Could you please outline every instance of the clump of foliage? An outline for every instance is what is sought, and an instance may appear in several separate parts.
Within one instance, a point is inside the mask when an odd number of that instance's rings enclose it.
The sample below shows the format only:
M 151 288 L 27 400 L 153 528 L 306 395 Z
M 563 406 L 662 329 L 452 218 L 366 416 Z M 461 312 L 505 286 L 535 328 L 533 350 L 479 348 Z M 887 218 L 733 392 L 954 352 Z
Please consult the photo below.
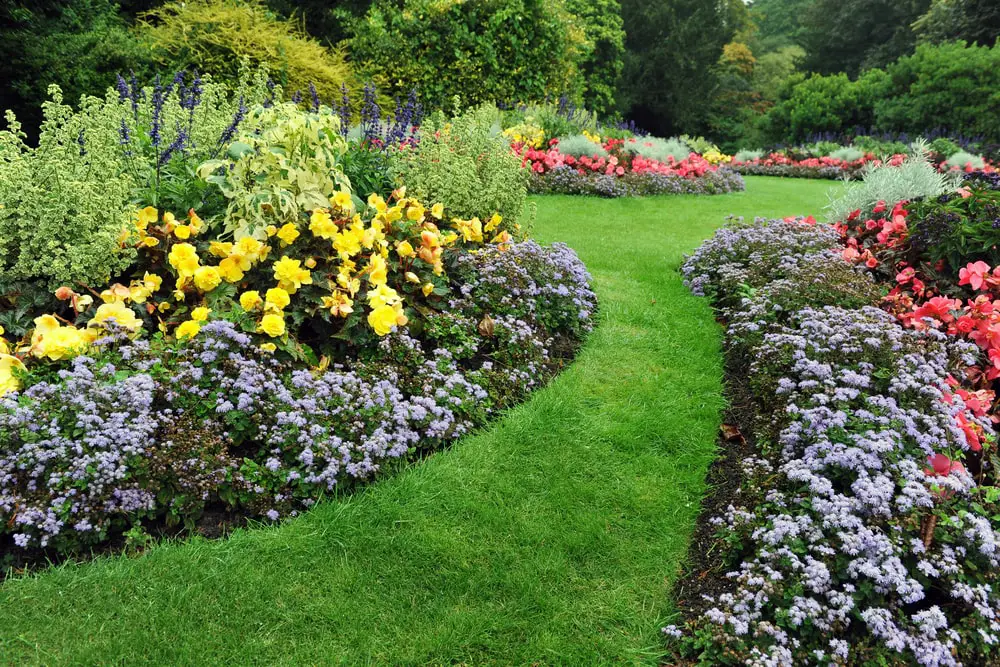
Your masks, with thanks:
M 406 0 L 402 2 L 378 0 L 355 26 L 350 44 L 354 64 L 365 77 L 370 78 L 391 95 L 403 96 L 413 87 L 417 87 L 427 107 L 440 109 L 450 107 L 453 96 L 460 93 L 463 104 L 474 105 L 496 100 L 509 101 L 543 100 L 552 91 L 565 92 L 579 101 L 584 85 L 578 64 L 586 39 L 585 32 L 559 0 L 483 0 L 475 3 L 456 0 Z
M 260 0 L 250 0 L 238 3 L 225 0 L 186 0 L 168 2 L 142 15 L 138 32 L 158 62 L 171 71 L 185 68 L 213 74 L 224 78 L 235 79 L 242 62 L 246 60 L 255 66 L 266 65 L 276 80 L 289 92 L 298 91 L 305 96 L 312 86 L 323 101 L 339 98 L 342 84 L 352 88 L 355 81 L 343 50 L 328 49 L 302 32 L 294 21 L 281 19 L 270 12 Z
M 862 174 L 862 182 L 849 185 L 840 195 L 830 201 L 827 208 L 831 220 L 843 220 L 853 211 L 869 212 L 880 202 L 895 202 L 923 197 L 935 197 L 949 191 L 954 191 L 960 181 L 960 176 L 939 172 L 929 160 L 926 147 L 922 145 L 921 149 L 908 156 L 899 166 L 866 164 Z
M 608 153 L 601 144 L 584 135 L 573 135 L 561 138 L 560 137 L 558 146 L 561 153 L 575 157 L 588 156 L 598 156 L 607 157 Z
M 626 144 L 630 151 L 642 156 L 659 162 L 680 161 L 688 157 L 692 151 L 691 147 L 684 141 L 676 138 L 666 139 L 651 136 L 638 139 L 634 142 L 630 142 Z
M 129 264 L 135 253 L 123 245 L 121 238 L 138 201 L 183 212 L 196 206 L 205 213 L 219 201 L 194 171 L 199 162 L 225 154 L 249 105 L 262 105 L 273 93 L 266 87 L 267 72 L 242 72 L 237 95 L 229 86 L 181 73 L 172 80 L 141 88 L 136 80 L 119 79 L 118 91 L 109 91 L 105 99 L 86 98 L 78 111 L 65 104 L 59 87 L 51 88 L 51 99 L 43 105 L 43 121 L 37 148 L 27 144 L 16 117 L 8 113 L 8 129 L 0 134 L 0 293 L 10 289 L 13 281 L 28 281 L 47 290 L 63 284 L 101 286 Z
M 415 145 L 402 147 L 393 152 L 390 170 L 395 178 L 407 187 L 408 192 L 426 201 L 446 202 L 455 216 L 485 220 L 497 212 L 503 217 L 503 229 L 515 229 L 522 217 L 527 195 L 528 171 L 521 169 L 521 159 L 511 151 L 509 145 L 496 126 L 497 110 L 493 105 L 485 105 L 467 111 L 450 120 L 440 112 L 429 117 L 421 128 L 421 141 Z
M 982 157 L 970 153 L 963 150 L 959 150 L 948 157 L 944 164 L 949 168 L 965 169 L 970 168 L 974 170 L 981 169 L 985 166 L 985 162 Z
M 133 71 L 142 80 L 152 79 L 155 64 L 148 50 L 134 34 L 112 0 L 48 0 L 28 2 L 21 0 L 0 5 L 0 97 L 0 110 L 14 110 L 32 144 L 42 121 L 39 101 L 48 98 L 48 85 L 57 84 L 67 101 L 75 105 L 83 95 L 100 95 L 114 82 L 116 73 Z

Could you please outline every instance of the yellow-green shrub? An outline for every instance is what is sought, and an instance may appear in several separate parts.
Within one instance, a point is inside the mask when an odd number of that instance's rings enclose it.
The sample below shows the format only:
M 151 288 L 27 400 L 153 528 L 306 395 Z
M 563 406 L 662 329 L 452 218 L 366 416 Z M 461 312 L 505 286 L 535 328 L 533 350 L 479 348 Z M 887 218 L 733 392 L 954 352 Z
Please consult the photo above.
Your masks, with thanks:
M 255 65 L 262 64 L 269 66 L 276 80 L 290 93 L 296 90 L 306 92 L 311 82 L 323 100 L 328 102 L 335 96 L 339 97 L 339 89 L 342 83 L 352 87 L 354 78 L 342 50 L 328 49 L 305 34 L 295 22 L 276 17 L 258 0 L 235 2 L 231 0 L 173 0 L 143 15 L 138 32 L 149 45 L 158 61 L 174 69 L 188 68 L 236 79 L 241 60 L 248 59 Z

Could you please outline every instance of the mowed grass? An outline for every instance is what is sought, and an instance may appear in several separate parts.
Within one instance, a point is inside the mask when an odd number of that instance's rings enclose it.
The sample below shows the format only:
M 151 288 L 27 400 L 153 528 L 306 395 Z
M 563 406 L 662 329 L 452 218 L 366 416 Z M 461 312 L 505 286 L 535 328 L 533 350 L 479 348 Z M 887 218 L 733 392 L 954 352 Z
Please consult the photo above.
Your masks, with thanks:
M 709 197 L 671 197 L 617 201 L 564 197 L 539 198 L 535 236 L 544 241 L 565 241 L 577 250 L 593 274 L 601 301 L 600 324 L 575 362 L 547 388 L 485 430 L 352 496 L 332 500 L 281 526 L 237 531 L 230 539 L 164 544 L 139 557 L 115 557 L 56 568 L 0 584 L 0 664 L 48 663 L 265 664 L 655 664 L 660 651 L 659 624 L 670 613 L 668 595 L 694 524 L 722 410 L 720 334 L 706 303 L 688 294 L 676 271 L 683 258 L 732 213 L 749 216 L 820 213 L 830 182 L 753 178 L 746 193 Z

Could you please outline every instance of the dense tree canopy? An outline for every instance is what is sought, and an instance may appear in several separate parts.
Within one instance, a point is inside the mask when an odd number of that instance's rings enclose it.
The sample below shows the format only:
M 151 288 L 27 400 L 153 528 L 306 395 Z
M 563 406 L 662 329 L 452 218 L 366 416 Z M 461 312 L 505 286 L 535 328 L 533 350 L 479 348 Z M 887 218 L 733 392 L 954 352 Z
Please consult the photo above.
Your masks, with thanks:
M 713 70 L 725 46 L 749 20 L 748 12 L 742 0 L 665 0 L 661 2 L 649 2 L 645 0 L 623 0 L 622 7 L 627 49 L 624 73 L 619 93 L 619 106 L 642 125 L 661 134 L 702 130 L 705 125 L 704 101 L 713 86 Z

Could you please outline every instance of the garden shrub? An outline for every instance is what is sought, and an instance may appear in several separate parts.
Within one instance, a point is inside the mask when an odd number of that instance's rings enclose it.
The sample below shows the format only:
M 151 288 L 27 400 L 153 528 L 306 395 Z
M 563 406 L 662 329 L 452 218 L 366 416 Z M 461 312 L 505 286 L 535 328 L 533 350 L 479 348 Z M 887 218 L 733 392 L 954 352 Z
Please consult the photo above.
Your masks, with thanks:
M 149 52 L 121 17 L 116 4 L 110 0 L 49 0 L 45 2 L 13 2 L 0 9 L 0 23 L 3 27 L 0 55 L 0 110 L 14 110 L 33 144 L 42 121 L 39 102 L 48 98 L 48 86 L 58 85 L 67 101 L 75 106 L 83 95 L 100 95 L 113 84 L 117 73 L 133 71 L 142 80 L 151 80 L 156 66 Z
M 924 147 L 904 159 L 898 166 L 866 164 L 862 173 L 862 182 L 848 185 L 841 195 L 831 200 L 827 207 L 831 220 L 843 220 L 853 211 L 869 212 L 880 202 L 895 202 L 922 197 L 934 197 L 956 188 L 961 177 L 939 172 L 930 162 Z
M 131 262 L 135 251 L 122 246 L 120 237 L 134 210 L 133 201 L 145 199 L 155 204 L 183 212 L 197 205 L 203 211 L 214 200 L 206 183 L 197 178 L 193 168 L 202 161 L 225 152 L 249 105 L 260 105 L 268 98 L 266 71 L 242 72 L 237 94 L 229 86 L 179 74 L 171 81 L 141 88 L 136 80 L 119 80 L 118 90 L 101 99 L 88 97 L 77 112 L 63 102 L 61 90 L 52 87 L 52 99 L 43 105 L 43 121 L 38 147 L 28 146 L 15 117 L 8 115 L 8 129 L 0 134 L 0 296 L 8 290 L 12 281 L 31 281 L 41 289 L 52 290 L 62 284 L 100 287 Z
M 671 160 L 679 161 L 688 157 L 693 152 L 687 143 L 678 138 L 664 139 L 650 136 L 637 139 L 636 143 L 627 143 L 628 148 L 634 153 L 650 159 L 665 163 Z
M 482 105 L 450 120 L 440 113 L 429 117 L 421 129 L 421 140 L 418 144 L 400 148 L 392 154 L 391 172 L 412 194 L 425 201 L 442 202 L 455 216 L 487 220 L 495 213 L 501 214 L 503 229 L 514 229 L 522 216 L 526 198 L 528 173 L 521 169 L 521 162 L 495 127 L 497 109 L 491 105 Z
M 982 157 L 961 150 L 952 154 L 943 164 L 950 168 L 965 169 L 970 168 L 974 170 L 981 169 L 985 166 L 985 162 Z
M 453 96 L 460 95 L 463 103 L 470 106 L 496 100 L 525 102 L 545 99 L 553 91 L 570 94 L 578 101 L 583 89 L 583 81 L 577 65 L 586 40 L 586 33 L 558 0 L 483 0 L 474 3 L 451 0 L 405 0 L 398 2 L 379 0 L 372 5 L 365 17 L 355 25 L 350 43 L 352 61 L 361 73 L 391 95 L 403 96 L 415 86 L 430 109 L 450 108 Z
M 839 148 L 830 152 L 829 157 L 847 162 L 853 162 L 862 159 L 864 156 L 864 152 L 853 146 Z
M 879 129 L 906 132 L 915 135 L 940 127 L 947 127 L 954 134 L 1000 140 L 1000 119 L 994 111 L 1000 106 L 1000 46 L 978 46 L 959 41 L 938 45 L 920 44 L 913 55 L 903 57 L 886 68 L 889 83 L 884 95 L 876 104 L 876 123 Z
M 139 34 L 160 64 L 171 70 L 182 69 L 210 73 L 224 79 L 235 80 L 244 61 L 256 66 L 266 65 L 275 79 L 290 93 L 296 90 L 306 96 L 313 86 L 324 103 L 339 98 L 342 84 L 353 88 L 355 81 L 343 51 L 325 48 L 317 41 L 304 34 L 293 20 L 283 20 L 273 15 L 260 0 L 233 2 L 226 0 L 187 0 L 168 2 L 143 15 Z
M 558 146 L 560 153 L 578 158 L 582 156 L 598 156 L 607 157 L 608 153 L 602 145 L 583 135 L 575 135 L 561 138 L 560 137 Z
M 583 31 L 585 40 L 581 43 L 577 64 L 583 84 L 582 101 L 585 107 L 601 115 L 608 115 L 616 110 L 616 93 L 624 64 L 625 48 L 625 36 L 619 0 L 566 0 L 566 8 Z
M 733 156 L 733 160 L 737 162 L 747 162 L 755 160 L 758 160 L 764 156 L 764 150 L 749 150 L 745 149 L 739 151 Z

